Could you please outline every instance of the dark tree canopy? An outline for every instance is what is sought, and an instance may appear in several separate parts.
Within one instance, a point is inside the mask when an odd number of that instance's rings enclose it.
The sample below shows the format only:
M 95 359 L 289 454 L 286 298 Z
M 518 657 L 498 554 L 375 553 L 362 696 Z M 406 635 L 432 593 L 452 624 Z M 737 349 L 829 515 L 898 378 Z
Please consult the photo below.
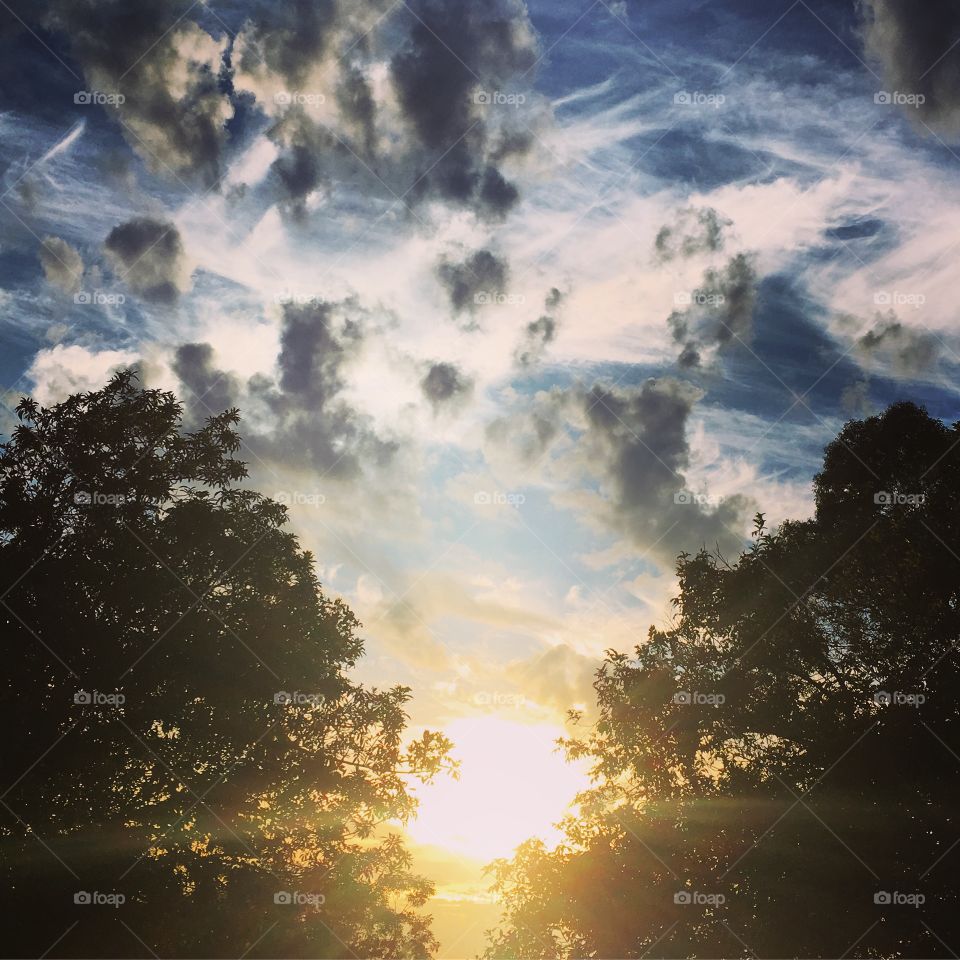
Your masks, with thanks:
M 581 738 L 566 742 L 570 756 L 591 760 L 596 785 L 582 797 L 581 815 L 566 822 L 566 841 L 553 852 L 532 841 L 493 869 L 506 906 L 488 957 L 928 957 L 955 956 L 960 946 L 960 897 L 954 880 L 960 857 L 960 707 L 957 646 L 960 641 L 960 429 L 946 427 L 912 404 L 899 403 L 880 416 L 848 424 L 827 449 L 823 469 L 815 479 L 816 516 L 768 532 L 759 514 L 753 544 L 734 564 L 706 551 L 678 560 L 679 592 L 672 629 L 651 631 L 632 657 L 611 651 L 597 677 L 598 719 Z
M 406 775 L 430 778 L 446 765 L 447 740 L 431 732 L 403 748 L 407 689 L 367 690 L 345 674 L 363 653 L 352 611 L 322 593 L 311 556 L 285 528 L 286 508 L 238 485 L 247 473 L 238 459 L 237 411 L 227 411 L 193 433 L 182 432 L 181 407 L 170 393 L 139 389 L 130 373 L 121 373 L 104 390 L 78 395 L 46 410 L 26 398 L 17 409 L 21 423 L 0 453 L 0 621 L 3 625 L 4 663 L 0 726 L 5 732 L 0 832 L 6 919 L 3 948 L 9 956 L 131 957 L 142 956 L 424 956 L 435 944 L 422 908 L 432 886 L 410 872 L 410 857 L 398 839 L 377 829 L 413 811 Z

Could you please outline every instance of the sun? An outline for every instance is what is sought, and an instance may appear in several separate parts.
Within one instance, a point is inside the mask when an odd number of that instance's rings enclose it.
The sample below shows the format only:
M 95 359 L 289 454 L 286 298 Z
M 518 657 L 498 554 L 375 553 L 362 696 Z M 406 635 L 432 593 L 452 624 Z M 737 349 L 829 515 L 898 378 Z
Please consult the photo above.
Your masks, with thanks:
M 447 725 L 443 731 L 456 744 L 452 755 L 461 762 L 460 779 L 443 778 L 416 790 L 420 803 L 417 815 L 408 828 L 411 837 L 419 843 L 439 846 L 484 862 L 510 855 L 522 841 L 535 836 L 553 845 L 562 835 L 553 825 L 564 816 L 576 794 L 589 784 L 583 764 L 568 764 L 555 742 L 565 731 L 553 724 L 524 724 L 498 717 L 460 718 Z

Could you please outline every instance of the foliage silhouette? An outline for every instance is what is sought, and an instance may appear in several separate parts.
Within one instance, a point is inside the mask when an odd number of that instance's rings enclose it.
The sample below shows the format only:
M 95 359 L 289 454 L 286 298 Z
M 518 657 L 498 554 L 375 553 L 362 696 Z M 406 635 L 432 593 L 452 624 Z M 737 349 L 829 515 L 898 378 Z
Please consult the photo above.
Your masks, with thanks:
M 960 636 L 960 429 L 946 427 L 912 404 L 900 402 L 878 417 L 848 424 L 827 449 L 823 469 L 815 479 L 816 514 L 811 520 L 785 523 L 772 534 L 758 514 L 752 546 L 733 564 L 707 551 L 679 558 L 677 611 L 670 630 L 652 629 L 633 657 L 610 651 L 596 677 L 598 719 L 583 736 L 565 742 L 570 757 L 590 759 L 595 779 L 556 851 L 531 841 L 492 868 L 505 908 L 486 957 L 841 957 L 952 957 L 960 946 L 960 905 L 953 877 L 960 852 L 956 800 L 960 777 L 960 711 L 957 646 Z
M 181 432 L 181 407 L 170 393 L 139 389 L 130 373 L 120 373 L 105 388 L 45 409 L 25 398 L 16 409 L 21 422 L 0 453 L 0 572 L 5 662 L 0 724 L 6 735 L 0 834 L 8 923 L 3 948 L 10 956 L 392 956 L 423 956 L 436 946 L 422 908 L 432 886 L 410 872 L 410 856 L 396 836 L 377 832 L 380 823 L 412 813 L 406 774 L 428 779 L 449 766 L 447 739 L 429 732 L 403 749 L 407 689 L 367 690 L 344 675 L 363 653 L 356 619 L 345 605 L 322 594 L 311 557 L 285 529 L 286 508 L 238 485 L 247 470 L 234 456 L 239 447 L 236 410 L 213 417 L 196 433 Z M 74 903 L 80 893 L 124 896 L 122 906 Z

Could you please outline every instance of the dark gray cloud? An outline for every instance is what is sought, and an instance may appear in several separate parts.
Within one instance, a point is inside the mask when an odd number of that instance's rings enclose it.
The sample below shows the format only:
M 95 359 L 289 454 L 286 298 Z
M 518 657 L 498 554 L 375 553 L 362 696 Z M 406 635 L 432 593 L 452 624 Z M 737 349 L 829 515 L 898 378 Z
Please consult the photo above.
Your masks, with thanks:
M 552 316 L 543 315 L 537 319 L 527 324 L 520 344 L 515 352 L 515 358 L 518 365 L 522 367 L 528 367 L 533 365 L 541 359 L 548 345 L 556 338 L 557 322 Z
M 123 97 L 122 101 L 107 107 L 118 117 L 126 141 L 157 173 L 170 177 L 194 177 L 210 187 L 219 181 L 222 153 L 227 139 L 226 124 L 234 110 L 219 80 L 226 40 L 215 39 L 188 16 L 193 8 L 186 0 L 56 0 L 50 6 L 44 25 L 64 35 L 91 91 Z
M 344 396 L 348 364 L 357 357 L 364 343 L 364 314 L 353 299 L 334 303 L 285 304 L 276 379 L 258 374 L 245 383 L 217 367 L 212 347 L 205 343 L 182 344 L 176 351 L 171 365 L 181 383 L 189 423 L 196 423 L 231 406 L 238 406 L 247 418 L 241 433 L 254 463 L 274 463 L 315 471 L 318 476 L 339 479 L 357 478 L 367 468 L 387 465 L 397 452 L 397 444 L 377 437 L 369 418 L 355 409 Z
M 184 388 L 185 411 L 187 421 L 192 425 L 200 423 L 207 418 L 237 406 L 241 386 L 236 377 L 217 368 L 214 361 L 214 351 L 210 343 L 185 343 L 177 347 L 172 363 L 172 368 Z
M 674 222 L 663 226 L 655 238 L 655 253 L 658 260 L 665 262 L 678 258 L 688 258 L 697 254 L 707 252 L 717 252 L 724 248 L 724 229 L 731 225 L 732 221 L 722 217 L 712 208 L 686 208 L 679 211 Z
M 301 91 L 314 65 L 323 59 L 329 50 L 338 21 L 338 4 L 333 0 L 286 0 L 286 2 L 257 3 L 244 27 L 236 46 L 236 67 L 239 73 L 254 74 L 267 70 L 281 77 L 289 91 Z
M 667 319 L 674 341 L 684 345 L 677 361 L 685 368 L 699 366 L 704 352 L 724 348 L 737 342 L 747 342 L 751 336 L 757 288 L 757 276 L 750 257 L 742 253 L 732 258 L 722 269 L 707 269 L 698 288 L 685 299 L 687 303 L 681 310 L 675 310 Z
M 420 1 L 412 6 L 415 16 L 406 43 L 391 60 L 391 76 L 403 113 L 424 150 L 425 170 L 417 188 L 420 193 L 435 193 L 448 200 L 471 204 L 495 219 L 504 216 L 517 201 L 517 191 L 490 161 L 491 145 L 486 117 L 499 109 L 494 99 L 535 66 L 537 57 L 536 44 L 524 5 L 518 0 L 495 0 L 489 3 Z
M 529 82 L 527 75 L 537 61 L 537 43 L 522 0 L 494 0 L 481 4 L 460 0 L 420 0 L 392 9 L 387 0 L 368 0 L 354 5 L 284 0 L 250 19 L 235 42 L 235 79 L 238 89 L 252 93 L 269 114 L 278 118 L 268 133 L 282 151 L 273 169 L 290 211 L 302 217 L 308 194 L 329 183 L 394 200 L 400 199 L 410 209 L 422 202 L 435 200 L 468 208 L 486 220 L 501 221 L 519 201 L 519 193 L 502 166 L 529 153 L 535 141 L 528 128 L 540 119 L 523 107 Z M 390 88 L 386 97 L 375 99 L 373 78 L 384 75 Z M 314 106 L 290 96 L 302 93 Z
M 424 395 L 436 410 L 450 403 L 466 397 L 472 392 L 474 382 L 455 365 L 447 362 L 436 362 L 431 364 L 421 380 L 420 385 Z
M 459 261 L 443 260 L 436 266 L 436 276 L 447 292 L 454 313 L 471 312 L 482 306 L 495 302 L 496 298 L 506 292 L 509 270 L 507 261 L 486 249 L 481 249 Z
M 942 355 L 938 341 L 931 334 L 904 326 L 891 311 L 888 315 L 879 315 L 875 326 L 857 339 L 857 349 L 862 359 L 872 364 L 880 364 L 890 367 L 895 375 L 904 378 L 916 378 L 926 376 L 936 370 Z
M 691 412 L 702 394 L 693 385 L 670 378 L 650 379 L 641 386 L 624 388 L 597 383 L 592 387 L 557 388 L 537 395 L 523 413 L 498 419 L 487 427 L 487 440 L 496 447 L 512 450 L 515 464 L 526 478 L 535 464 L 551 483 L 566 488 L 595 488 L 596 497 L 572 501 L 580 516 L 626 540 L 639 550 L 670 566 L 680 552 L 717 547 L 732 553 L 742 547 L 746 520 L 753 506 L 745 496 L 713 497 L 688 491 L 686 475 L 692 459 L 687 435 Z
M 129 287 L 145 299 L 156 303 L 171 304 L 190 286 L 190 269 L 178 229 L 174 224 L 145 217 L 131 220 L 114 228 L 107 237 L 104 246 L 115 272 Z
M 538 319 L 527 324 L 525 328 L 520 342 L 514 353 L 515 362 L 521 367 L 531 367 L 542 359 L 548 346 L 555 340 L 559 322 L 553 314 L 561 305 L 565 295 L 555 286 L 547 294 L 544 301 L 544 309 L 551 312 L 541 315 Z
M 39 258 L 47 281 L 65 293 L 74 294 L 80 289 L 84 268 L 84 264 L 80 252 L 60 237 L 48 236 L 41 241 L 39 252 Z
M 881 63 L 887 92 L 922 98 L 920 102 L 905 101 L 903 109 L 910 117 L 918 119 L 940 134 L 952 137 L 960 136 L 960 47 L 956 42 L 960 34 L 960 6 L 952 0 L 865 0 L 861 6 L 865 22 L 865 44 L 868 54 Z
M 606 499 L 599 515 L 612 530 L 625 532 L 634 543 L 670 563 L 680 551 L 716 546 L 732 551 L 741 546 L 749 502 L 741 496 L 703 502 L 687 491 L 684 472 L 690 465 L 690 451 L 686 433 L 688 420 L 699 393 L 689 384 L 670 379 L 649 380 L 641 387 L 627 390 L 596 385 L 581 398 L 587 424 L 584 457 L 599 480 Z

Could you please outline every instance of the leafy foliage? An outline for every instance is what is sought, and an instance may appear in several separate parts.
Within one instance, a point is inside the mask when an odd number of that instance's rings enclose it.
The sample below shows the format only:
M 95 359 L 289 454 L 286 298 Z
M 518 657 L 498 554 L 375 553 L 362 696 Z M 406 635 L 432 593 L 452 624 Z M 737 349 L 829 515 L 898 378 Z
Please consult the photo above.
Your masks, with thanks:
M 345 675 L 363 653 L 356 618 L 342 602 L 323 595 L 310 557 L 285 528 L 286 508 L 238 485 L 247 472 L 234 455 L 239 446 L 236 410 L 213 417 L 196 433 L 181 432 L 181 408 L 171 394 L 138 388 L 130 373 L 120 373 L 103 390 L 71 397 L 48 410 L 25 398 L 17 409 L 21 423 L 0 453 L 0 611 L 4 628 L 5 667 L 0 708 L 6 739 L 0 830 L 8 915 L 18 917 L 3 946 L 13 956 L 423 956 L 436 946 L 421 908 L 432 892 L 429 882 L 410 873 L 410 854 L 380 825 L 409 817 L 415 804 L 405 788 L 409 774 L 428 780 L 447 766 L 447 739 L 430 731 L 406 749 L 402 746 L 409 689 L 367 690 Z M 122 907 L 73 903 L 79 892 L 124 895 Z
M 960 635 L 960 428 L 949 429 L 912 404 L 902 403 L 867 421 L 850 423 L 827 449 L 823 469 L 815 479 L 816 515 L 769 532 L 762 514 L 756 518 L 753 543 L 733 565 L 707 551 L 679 558 L 675 621 L 667 631 L 652 629 L 632 657 L 611 650 L 596 678 L 598 720 L 583 736 L 566 742 L 570 757 L 590 759 L 596 786 L 581 797 L 581 814 L 566 821 L 566 840 L 554 852 L 533 841 L 493 869 L 505 908 L 487 957 L 953 956 L 960 938 L 957 889 L 950 879 L 959 851 L 955 799 L 960 780 L 960 712 L 957 646 Z

